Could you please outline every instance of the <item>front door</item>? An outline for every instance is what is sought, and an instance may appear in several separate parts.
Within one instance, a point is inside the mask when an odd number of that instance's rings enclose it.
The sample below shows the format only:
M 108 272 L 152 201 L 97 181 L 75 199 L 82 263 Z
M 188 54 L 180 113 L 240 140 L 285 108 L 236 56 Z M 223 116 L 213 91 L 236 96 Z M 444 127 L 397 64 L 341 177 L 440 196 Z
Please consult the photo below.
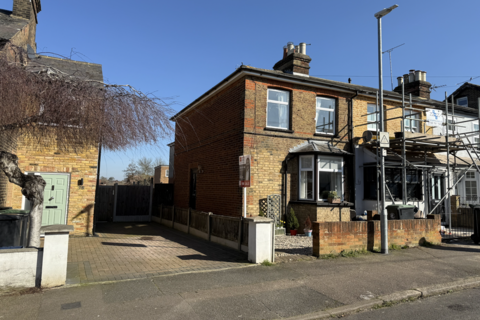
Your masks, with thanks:
M 193 209 L 196 209 L 196 191 L 197 169 L 192 169 L 190 173 L 190 192 L 189 207 Z
M 42 174 L 41 175 L 46 182 L 46 186 L 44 192 L 44 198 L 42 222 L 42 226 L 56 224 L 66 224 L 67 204 L 67 197 L 69 190 L 69 175 L 63 174 Z
M 440 174 L 433 174 L 431 180 L 431 198 L 432 200 L 430 206 L 431 204 L 431 208 L 430 210 L 434 208 L 443 197 L 445 188 L 444 187 L 444 175 Z M 444 214 L 444 206 L 443 201 L 436 209 L 433 213 L 436 214 Z

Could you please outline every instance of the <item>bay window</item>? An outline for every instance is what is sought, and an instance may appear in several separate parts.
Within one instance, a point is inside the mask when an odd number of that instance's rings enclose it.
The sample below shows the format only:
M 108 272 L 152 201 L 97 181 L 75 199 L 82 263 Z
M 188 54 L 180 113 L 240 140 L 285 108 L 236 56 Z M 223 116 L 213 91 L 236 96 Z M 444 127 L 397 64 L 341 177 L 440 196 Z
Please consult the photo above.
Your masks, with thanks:
M 322 133 L 332 135 L 335 133 L 335 99 L 322 97 L 316 97 L 316 133 Z
M 298 159 L 300 159 L 300 199 L 307 200 L 313 200 L 313 180 L 314 160 L 314 156 L 302 156 Z
M 335 191 L 343 202 L 343 159 L 338 157 L 324 156 L 320 155 L 318 156 L 308 155 L 308 156 L 299 156 L 299 199 L 304 200 L 326 201 L 330 191 Z M 314 197 L 314 187 L 316 187 L 316 197 Z M 316 169 L 314 165 L 316 162 Z M 316 174 L 313 173 L 316 170 Z
M 268 89 L 267 96 L 267 122 L 266 126 L 272 128 L 285 129 L 289 130 L 289 92 L 275 89 Z

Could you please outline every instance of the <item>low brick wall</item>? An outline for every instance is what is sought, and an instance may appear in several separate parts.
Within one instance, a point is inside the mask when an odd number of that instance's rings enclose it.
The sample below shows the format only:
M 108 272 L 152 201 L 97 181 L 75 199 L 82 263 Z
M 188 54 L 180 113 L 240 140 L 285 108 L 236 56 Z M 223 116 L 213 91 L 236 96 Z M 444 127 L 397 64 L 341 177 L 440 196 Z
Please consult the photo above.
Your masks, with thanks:
M 311 204 L 307 203 L 303 204 L 298 203 L 292 204 L 292 203 L 288 205 L 294 209 L 295 214 L 297 217 L 299 224 L 298 232 L 302 234 L 304 233 L 304 224 L 308 216 L 312 222 L 317 221 L 334 221 L 332 222 L 341 221 L 350 221 L 350 208 L 341 206 L 323 207 L 319 207 L 315 204 Z
M 343 251 L 367 249 L 367 250 L 380 249 L 381 245 L 381 238 L 380 221 L 354 221 L 350 222 L 313 222 L 313 255 L 318 256 L 328 254 L 337 254 Z M 423 241 L 427 241 L 433 243 L 441 243 L 440 229 L 441 225 L 441 220 L 439 215 L 429 215 L 427 219 L 403 220 L 388 221 L 388 231 L 389 245 L 393 244 L 401 246 L 405 245 L 412 246 L 417 246 Z

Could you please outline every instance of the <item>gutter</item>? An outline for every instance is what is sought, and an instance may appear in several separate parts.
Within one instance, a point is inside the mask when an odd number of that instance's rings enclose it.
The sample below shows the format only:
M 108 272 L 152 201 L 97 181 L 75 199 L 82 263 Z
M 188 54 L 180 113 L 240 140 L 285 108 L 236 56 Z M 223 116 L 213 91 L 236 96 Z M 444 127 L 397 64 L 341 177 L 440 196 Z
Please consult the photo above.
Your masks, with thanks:
M 354 99 L 359 95 L 358 90 L 353 97 L 350 98 L 349 115 L 348 114 L 349 120 L 349 132 L 350 148 L 350 152 L 353 153 L 352 164 L 352 171 L 353 183 L 352 183 L 350 188 L 351 194 L 351 199 L 348 199 L 354 204 L 354 208 L 355 210 L 356 196 L 355 188 L 356 184 L 356 167 L 355 148 L 353 138 L 353 107 Z

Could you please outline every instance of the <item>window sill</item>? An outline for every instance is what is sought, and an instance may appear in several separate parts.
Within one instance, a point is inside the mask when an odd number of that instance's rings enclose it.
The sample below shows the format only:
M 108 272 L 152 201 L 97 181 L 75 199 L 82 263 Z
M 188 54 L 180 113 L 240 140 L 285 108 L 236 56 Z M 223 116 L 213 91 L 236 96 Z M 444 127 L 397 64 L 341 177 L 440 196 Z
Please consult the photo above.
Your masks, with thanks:
M 354 205 L 353 203 L 347 202 L 345 201 L 340 203 L 336 203 L 320 202 L 309 200 L 299 200 L 295 201 L 291 201 L 288 203 L 299 204 L 304 204 L 315 205 L 318 207 L 353 207 Z
M 286 133 L 294 133 L 294 131 L 292 130 L 287 129 L 273 128 L 265 127 L 264 130 L 265 131 L 283 132 Z
M 338 136 L 334 134 L 317 133 L 314 133 L 314 136 L 322 137 L 331 138 L 337 138 Z

